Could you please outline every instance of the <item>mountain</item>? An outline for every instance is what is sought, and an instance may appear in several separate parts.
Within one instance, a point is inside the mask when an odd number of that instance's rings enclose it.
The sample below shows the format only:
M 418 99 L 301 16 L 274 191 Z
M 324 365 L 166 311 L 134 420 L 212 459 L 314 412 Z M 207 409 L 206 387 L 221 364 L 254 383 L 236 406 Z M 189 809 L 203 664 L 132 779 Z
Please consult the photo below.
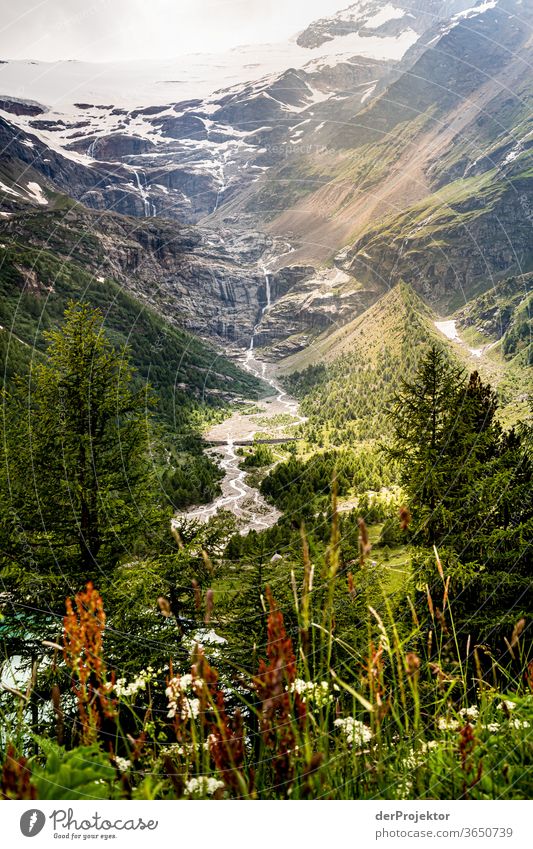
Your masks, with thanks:
M 509 278 L 524 279 L 531 271 L 532 110 L 531 41 L 527 22 L 532 0 L 484 0 L 478 3 L 417 1 L 391 4 L 363 0 L 329 17 L 313 22 L 289 43 L 238 49 L 220 57 L 193 56 L 144 68 L 137 64 L 95 67 L 80 63 L 0 63 L 1 236 L 80 261 L 95 278 L 111 279 L 176 327 L 237 353 L 253 342 L 265 358 L 278 361 L 306 350 L 368 313 L 404 280 L 440 318 L 448 317 Z M 522 351 L 525 331 L 520 317 L 517 343 Z M 529 325 L 528 300 L 519 315 Z
M 243 47 L 220 56 L 191 55 L 179 60 L 142 67 L 134 63 L 96 68 L 88 63 L 3 62 L 0 67 L 0 113 L 29 135 L 23 140 L 28 150 L 21 160 L 29 164 L 32 149 L 38 160 L 42 151 L 37 140 L 89 170 L 71 188 L 71 194 L 88 206 L 147 217 L 156 214 L 195 223 L 252 187 L 269 167 L 284 160 L 293 146 L 298 149 L 310 123 L 316 128 L 347 108 L 353 113 L 391 74 L 408 49 L 437 21 L 447 16 L 449 9 L 464 8 L 468 3 L 416 3 L 411 10 L 374 1 L 358 3 L 328 22 L 320 21 L 286 44 Z M 315 38 L 309 34 L 327 24 L 332 31 Z
M 34 240 L 33 244 L 26 238 L 20 238 L 18 232 L 4 233 L 0 247 L 0 283 L 2 295 L 0 306 L 0 342 L 2 346 L 4 376 L 9 376 L 27 366 L 44 350 L 43 332 L 60 323 L 68 301 L 82 299 L 101 309 L 104 316 L 104 326 L 115 343 L 120 346 L 126 344 L 130 347 L 133 361 L 140 377 L 157 388 L 160 417 L 170 424 L 183 424 L 192 409 L 201 406 L 216 408 L 240 396 L 256 397 L 262 386 L 256 379 L 191 334 L 167 321 L 157 312 L 131 294 L 112 276 L 95 275 L 86 261 L 87 254 L 95 253 L 95 241 L 81 236 L 78 243 L 71 242 L 69 255 L 62 251 L 59 241 L 65 234 L 56 234 L 56 241 L 47 246 Z

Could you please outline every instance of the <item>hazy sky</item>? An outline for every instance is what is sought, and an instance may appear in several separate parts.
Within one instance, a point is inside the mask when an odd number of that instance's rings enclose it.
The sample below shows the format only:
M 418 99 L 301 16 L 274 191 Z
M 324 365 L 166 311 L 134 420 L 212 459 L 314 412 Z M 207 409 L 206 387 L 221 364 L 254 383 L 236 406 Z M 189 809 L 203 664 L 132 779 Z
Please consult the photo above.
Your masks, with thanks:
M 315 18 L 330 14 L 350 4 L 350 0 L 88 0 L 0 0 L 0 58 L 22 58 L 42 60 L 70 59 L 116 61 L 131 59 L 157 59 L 191 52 L 218 51 L 242 44 L 276 41 L 287 38 L 303 28 Z

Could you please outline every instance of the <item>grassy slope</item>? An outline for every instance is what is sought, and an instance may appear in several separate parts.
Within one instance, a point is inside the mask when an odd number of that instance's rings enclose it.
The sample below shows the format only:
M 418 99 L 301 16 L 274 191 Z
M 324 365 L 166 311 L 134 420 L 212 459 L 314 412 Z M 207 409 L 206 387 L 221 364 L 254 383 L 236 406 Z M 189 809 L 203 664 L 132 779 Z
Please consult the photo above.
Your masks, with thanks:
M 341 444 L 352 439 L 372 439 L 386 434 L 384 412 L 400 378 L 408 376 L 415 367 L 420 355 L 429 344 L 438 343 L 469 372 L 477 369 L 483 378 L 500 390 L 503 422 L 512 423 L 525 414 L 524 396 L 530 376 L 522 352 L 506 360 L 499 347 L 486 351 L 478 358 L 469 351 L 469 347 L 475 347 L 473 340 L 464 337 L 461 343 L 449 341 L 435 326 L 436 315 L 408 285 L 402 283 L 393 288 L 362 315 L 333 333 L 320 336 L 311 347 L 288 358 L 281 365 L 280 370 L 286 377 L 289 388 L 303 398 L 302 409 L 309 416 L 311 428 L 317 428 L 316 438 Z M 314 367 L 314 373 L 304 371 L 309 367 Z M 331 427 L 327 425 L 328 418 L 334 423 Z

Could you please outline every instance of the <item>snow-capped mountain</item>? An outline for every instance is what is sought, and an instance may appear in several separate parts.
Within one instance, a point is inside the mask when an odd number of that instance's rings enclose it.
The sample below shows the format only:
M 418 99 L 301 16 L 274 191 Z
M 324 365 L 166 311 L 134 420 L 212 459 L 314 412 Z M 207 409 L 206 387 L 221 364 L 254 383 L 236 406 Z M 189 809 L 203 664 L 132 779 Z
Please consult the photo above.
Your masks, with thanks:
M 131 69 L 79 64 L 0 63 L 0 229 L 8 237 L 69 256 L 71 249 L 97 277 L 110 275 L 175 321 L 200 334 L 238 344 L 249 342 L 251 331 L 275 358 L 307 345 L 314 334 L 361 313 L 399 280 L 406 280 L 431 303 L 443 309 L 464 291 L 481 291 L 489 276 L 529 269 L 531 233 L 531 8 L 533 0 L 490 0 L 438 3 L 413 0 L 412 5 L 361 2 L 308 28 L 283 49 L 233 51 L 213 70 L 205 57 L 191 57 L 190 68 Z
M 37 178 L 29 181 L 41 187 L 40 203 L 46 203 L 47 180 L 53 179 L 48 155 L 34 156 L 41 144 L 71 161 L 67 169 L 78 173 L 73 195 L 87 205 L 145 217 L 161 215 L 195 223 L 220 210 L 227 202 L 256 183 L 271 166 L 300 151 L 310 128 L 321 128 L 333 111 L 342 115 L 343 106 L 356 111 L 380 91 L 380 86 L 422 34 L 449 12 L 468 6 L 467 0 L 439 3 L 424 1 L 383 5 L 379 0 L 362 0 L 332 18 L 317 22 L 285 44 L 242 47 L 217 56 L 196 54 L 158 64 L 121 63 L 100 65 L 73 61 L 53 63 L 11 61 L 0 64 L 0 116 L 19 130 L 18 144 L 27 147 L 22 161 L 46 178 L 42 186 Z M 20 190 L 7 182 L 9 198 L 37 202 L 24 181 Z
M 308 26 L 297 38 L 297 42 L 300 46 L 313 49 L 321 47 L 342 37 L 355 36 L 361 41 L 383 38 L 409 39 L 412 43 L 425 31 L 439 22 L 465 10 L 470 5 L 458 0 L 402 0 L 390 3 L 376 2 L 376 0 L 360 0 L 332 16 L 319 19 Z

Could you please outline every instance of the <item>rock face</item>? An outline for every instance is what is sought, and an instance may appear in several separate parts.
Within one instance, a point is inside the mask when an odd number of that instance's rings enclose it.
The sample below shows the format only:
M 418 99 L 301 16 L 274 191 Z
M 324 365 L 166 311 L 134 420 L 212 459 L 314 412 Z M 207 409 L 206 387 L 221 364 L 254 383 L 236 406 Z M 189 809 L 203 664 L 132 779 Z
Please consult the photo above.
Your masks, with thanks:
M 34 117 L 42 114 L 47 111 L 42 105 L 33 101 L 29 101 L 5 96 L 0 96 L 0 109 L 8 113 L 18 116 L 29 116 Z
M 0 221 L 0 229 L 22 242 L 47 248 L 76 262 L 99 278 L 112 278 L 174 323 L 204 337 L 246 348 L 265 303 L 265 275 L 261 262 L 275 247 L 271 238 L 260 232 L 251 230 L 240 232 L 181 226 L 174 222 L 151 219 L 143 221 L 110 213 L 98 214 L 79 207 L 65 212 L 47 212 L 11 217 Z M 295 282 L 292 271 L 286 278 L 281 272 L 274 287 L 276 292 L 285 292 Z
M 448 0 L 444 2 L 437 0 L 402 0 L 385 6 L 380 0 L 360 0 L 332 16 L 317 20 L 298 35 L 297 42 L 301 47 L 316 48 L 337 37 L 358 34 L 363 37 L 382 35 L 400 36 L 409 27 L 420 34 L 439 21 L 447 18 L 456 13 L 468 8 L 471 4 L 462 0 Z
M 519 353 L 524 364 L 529 366 L 533 364 L 533 322 L 532 313 L 533 291 L 533 272 L 506 279 L 473 300 L 456 313 L 456 320 L 460 328 L 473 328 L 493 343 L 501 342 L 501 350 L 504 356 L 510 359 Z
M 336 267 L 319 271 L 310 266 L 294 266 L 279 271 L 271 276 L 273 289 L 278 296 L 273 304 L 264 313 L 256 329 L 255 346 L 271 348 L 271 355 L 276 358 L 286 351 L 285 340 L 291 338 L 291 350 L 327 329 L 331 329 L 352 319 L 361 313 L 375 300 L 379 293 L 377 288 L 364 288 L 349 274 Z

